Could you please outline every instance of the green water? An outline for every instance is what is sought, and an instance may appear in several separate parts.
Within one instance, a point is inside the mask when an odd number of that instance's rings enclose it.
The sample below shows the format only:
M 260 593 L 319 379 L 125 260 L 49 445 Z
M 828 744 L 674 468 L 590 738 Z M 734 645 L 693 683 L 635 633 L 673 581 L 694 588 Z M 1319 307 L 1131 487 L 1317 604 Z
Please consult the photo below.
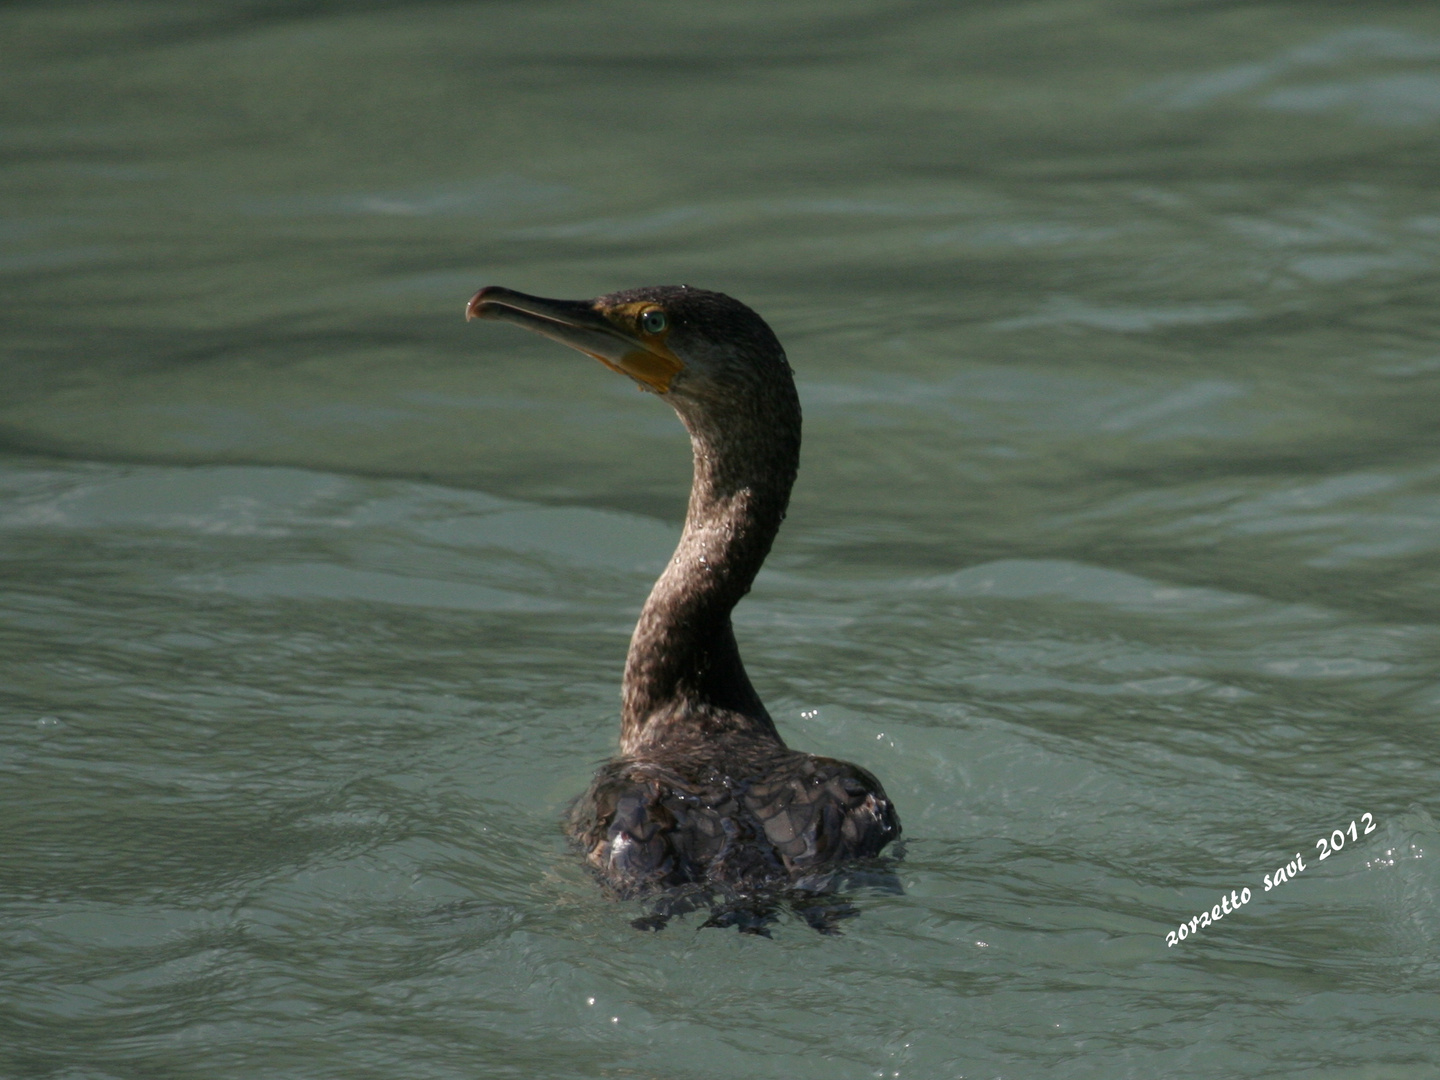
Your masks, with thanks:
M 0 18 L 0 1076 L 73 1080 L 185 1077 L 1427 1078 L 1440 1076 L 1440 438 L 1440 9 L 1415 4 L 1225 3 L 316 3 L 7 3 Z M 906 824 L 902 895 L 862 894 L 839 939 L 785 921 L 771 942 L 679 923 L 637 934 L 562 844 L 558 815 L 616 741 L 619 671 L 633 618 L 678 532 L 688 483 L 687 442 L 667 408 L 584 358 L 505 326 L 463 323 L 463 302 L 483 283 L 565 298 L 680 281 L 733 293 L 763 313 L 789 348 L 806 413 L 806 449 L 790 519 L 736 626 L 755 681 L 792 745 L 857 760 L 882 777 Z M 1170 948 L 1165 933 L 1247 886 L 1251 902 Z M 1315 842 L 1355 820 L 1358 836 L 1322 862 Z M 1261 879 L 1300 853 L 1307 869 L 1267 892 Z

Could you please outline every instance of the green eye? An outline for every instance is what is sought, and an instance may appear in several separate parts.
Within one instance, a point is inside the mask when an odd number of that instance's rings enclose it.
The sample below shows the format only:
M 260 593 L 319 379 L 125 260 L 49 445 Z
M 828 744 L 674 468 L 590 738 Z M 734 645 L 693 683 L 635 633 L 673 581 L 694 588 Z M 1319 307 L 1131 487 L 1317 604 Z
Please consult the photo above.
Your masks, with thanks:
M 655 334 L 663 332 L 668 326 L 668 319 L 663 311 L 656 309 L 651 309 L 644 312 L 640 318 L 640 326 L 646 333 Z

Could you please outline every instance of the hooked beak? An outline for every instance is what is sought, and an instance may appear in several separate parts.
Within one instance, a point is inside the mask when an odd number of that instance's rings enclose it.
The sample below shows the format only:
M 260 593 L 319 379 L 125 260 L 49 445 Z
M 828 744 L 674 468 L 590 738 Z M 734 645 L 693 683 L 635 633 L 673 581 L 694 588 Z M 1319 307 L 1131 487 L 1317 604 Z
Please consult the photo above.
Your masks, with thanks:
M 596 302 L 557 300 L 528 295 L 497 286 L 487 286 L 475 294 L 466 307 L 466 320 L 481 318 L 497 319 L 523 327 L 589 355 L 611 369 L 627 375 L 646 388 L 660 394 L 668 393 L 672 379 L 686 366 L 667 346 L 662 335 L 645 335 L 628 325 L 631 305 L 608 312 Z

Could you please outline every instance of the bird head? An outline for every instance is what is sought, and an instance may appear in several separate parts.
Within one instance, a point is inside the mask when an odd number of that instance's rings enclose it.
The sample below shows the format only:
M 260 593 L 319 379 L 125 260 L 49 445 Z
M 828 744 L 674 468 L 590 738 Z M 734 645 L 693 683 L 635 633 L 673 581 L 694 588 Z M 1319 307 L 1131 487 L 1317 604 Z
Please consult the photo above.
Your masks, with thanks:
M 678 409 L 688 400 L 733 400 L 777 378 L 789 382 L 790 369 L 778 340 L 765 322 L 747 306 L 723 294 L 684 286 L 654 286 L 622 291 L 586 301 L 556 300 L 533 296 L 496 286 L 487 286 L 476 293 L 465 309 L 467 318 L 499 319 L 541 334 L 590 356 L 612 370 L 625 374 L 643 389 L 671 399 Z

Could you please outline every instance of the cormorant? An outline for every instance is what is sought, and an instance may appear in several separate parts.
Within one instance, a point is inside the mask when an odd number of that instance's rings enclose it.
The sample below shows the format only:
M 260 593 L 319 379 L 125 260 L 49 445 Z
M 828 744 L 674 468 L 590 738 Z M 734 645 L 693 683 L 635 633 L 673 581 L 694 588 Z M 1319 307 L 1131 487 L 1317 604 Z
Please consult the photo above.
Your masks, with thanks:
M 716 912 L 706 925 L 737 925 L 744 931 L 764 934 L 778 896 L 825 932 L 849 908 L 822 900 L 842 863 L 874 856 L 902 831 L 898 816 L 877 778 L 858 765 L 788 749 L 745 672 L 731 627 L 731 610 L 749 590 L 784 518 L 799 459 L 802 415 L 790 365 L 775 334 L 755 312 L 727 295 L 685 286 L 645 287 L 580 301 L 547 300 L 491 285 L 474 294 L 466 317 L 509 321 L 587 354 L 670 403 L 691 436 L 694 473 L 684 531 L 673 556 L 648 596 L 632 638 L 623 677 L 620 756 L 602 766 L 569 814 L 565 829 L 604 883 L 622 897 L 650 897 L 656 912 L 635 925 L 659 929 L 668 915 L 708 902 Z

